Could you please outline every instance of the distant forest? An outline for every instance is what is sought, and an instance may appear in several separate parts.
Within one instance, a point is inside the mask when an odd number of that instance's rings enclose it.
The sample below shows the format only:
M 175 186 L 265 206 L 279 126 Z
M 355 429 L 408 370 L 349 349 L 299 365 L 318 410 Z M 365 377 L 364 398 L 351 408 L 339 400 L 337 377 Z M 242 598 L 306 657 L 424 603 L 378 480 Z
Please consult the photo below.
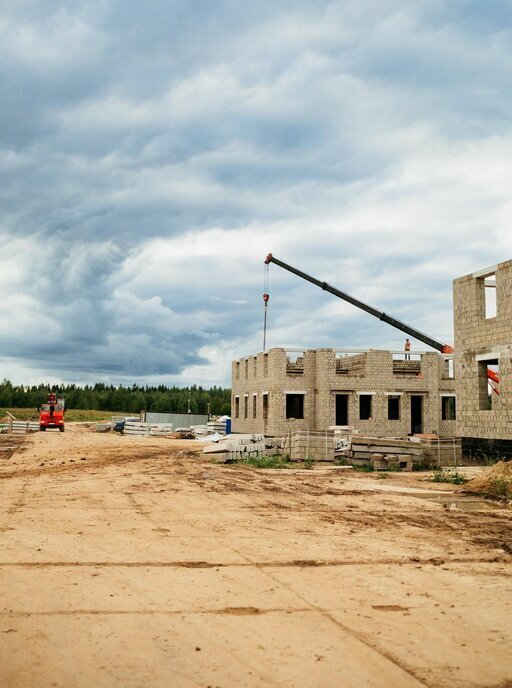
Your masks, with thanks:
M 70 409 L 130 412 L 137 413 L 141 410 L 176 413 L 186 413 L 189 409 L 193 413 L 219 415 L 230 414 L 231 390 L 218 387 L 207 389 L 197 386 L 181 388 L 161 385 L 156 387 L 134 385 L 130 387 L 106 385 L 98 382 L 92 386 L 62 385 L 49 386 L 41 384 L 37 386 L 14 385 L 6 379 L 0 385 L 0 408 L 34 408 L 46 401 L 50 390 L 53 389 L 57 396 L 65 398 L 66 408 Z

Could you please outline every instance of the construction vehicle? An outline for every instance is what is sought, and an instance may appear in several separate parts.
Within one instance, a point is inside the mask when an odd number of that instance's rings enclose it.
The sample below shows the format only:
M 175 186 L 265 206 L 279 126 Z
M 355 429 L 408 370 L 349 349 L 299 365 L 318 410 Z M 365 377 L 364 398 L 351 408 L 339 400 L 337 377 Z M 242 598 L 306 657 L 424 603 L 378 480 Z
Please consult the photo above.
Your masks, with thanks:
M 65 400 L 62 398 L 57 399 L 54 393 L 50 392 L 47 402 L 42 405 L 39 409 L 39 421 L 40 431 L 46 431 L 47 428 L 53 428 L 57 429 L 61 432 L 64 432 L 65 428 L 65 421 L 64 417 L 65 411 Z
M 346 301 L 372 315 L 382 321 L 398 329 L 444 354 L 454 354 L 454 349 L 451 345 L 440 342 L 426 334 L 378 309 L 373 307 L 328 284 L 313 277 L 275 257 L 270 252 L 265 259 L 266 266 L 273 263 L 330 293 Z M 500 381 L 499 375 L 488 367 L 487 372 L 489 385 L 496 394 L 500 394 L 497 386 Z M 266 309 L 269 300 L 269 296 L 266 292 L 263 296 Z

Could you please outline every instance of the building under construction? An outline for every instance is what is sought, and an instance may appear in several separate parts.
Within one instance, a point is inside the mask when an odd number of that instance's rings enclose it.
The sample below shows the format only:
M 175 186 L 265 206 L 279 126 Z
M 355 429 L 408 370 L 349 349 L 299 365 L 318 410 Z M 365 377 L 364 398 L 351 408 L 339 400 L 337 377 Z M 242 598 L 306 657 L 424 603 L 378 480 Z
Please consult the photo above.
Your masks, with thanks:
M 373 350 L 350 352 L 345 350 L 321 349 L 300 351 L 275 348 L 232 362 L 232 401 L 233 431 L 238 432 L 256 432 L 271 436 L 281 436 L 297 430 L 323 431 L 332 426 L 349 426 L 360 433 L 380 437 L 394 437 L 417 433 L 432 433 L 442 436 L 454 436 L 456 411 L 452 356 L 429 352 L 413 352 L 406 361 L 404 352 Z
M 349 426 L 359 433 L 376 437 L 393 437 L 424 433 L 445 437 L 458 436 L 463 438 L 466 451 L 494 451 L 512 456 L 512 260 L 454 280 L 454 311 L 455 351 L 389 316 L 268 255 L 267 262 L 274 262 L 327 291 L 348 301 L 435 348 L 440 352 L 399 352 L 375 350 L 357 351 L 318 349 L 300 351 L 275 348 L 234 361 L 232 367 L 232 411 L 234 432 L 256 432 L 271 436 L 285 435 L 296 430 L 324 431 L 331 426 Z
M 497 265 L 459 278 L 454 281 L 455 380 L 458 404 L 456 429 L 458 435 L 464 438 L 463 446 L 468 451 L 497 452 L 501 455 L 512 456 L 512 259 Z M 488 369 L 493 371 L 499 380 L 497 384 L 489 381 Z

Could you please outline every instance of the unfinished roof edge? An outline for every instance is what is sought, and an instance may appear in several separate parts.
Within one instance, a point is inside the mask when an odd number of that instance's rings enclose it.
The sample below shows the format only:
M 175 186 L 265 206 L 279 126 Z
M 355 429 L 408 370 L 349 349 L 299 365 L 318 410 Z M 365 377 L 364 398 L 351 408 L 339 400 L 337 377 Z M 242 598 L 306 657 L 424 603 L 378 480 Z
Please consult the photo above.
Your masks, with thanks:
M 511 267 L 512 265 L 512 259 L 510 259 L 500 263 L 483 268 L 473 272 L 468 273 L 454 279 L 454 283 L 470 279 L 477 279 L 484 278 L 491 275 L 504 268 Z
M 292 353 L 302 353 L 308 351 L 332 351 L 336 353 L 342 353 L 353 354 L 373 352 L 385 352 L 393 354 L 403 354 L 407 352 L 403 349 L 373 348 L 358 348 L 346 347 L 342 348 L 320 347 L 316 348 L 300 347 L 293 347 L 280 346 L 276 347 L 271 347 L 258 352 L 244 355 L 235 361 L 253 357 L 261 354 L 265 354 L 277 350 Z M 444 359 L 453 358 L 454 353 L 443 353 L 431 349 L 427 350 L 423 349 L 412 349 L 406 353 L 412 355 L 436 354 Z

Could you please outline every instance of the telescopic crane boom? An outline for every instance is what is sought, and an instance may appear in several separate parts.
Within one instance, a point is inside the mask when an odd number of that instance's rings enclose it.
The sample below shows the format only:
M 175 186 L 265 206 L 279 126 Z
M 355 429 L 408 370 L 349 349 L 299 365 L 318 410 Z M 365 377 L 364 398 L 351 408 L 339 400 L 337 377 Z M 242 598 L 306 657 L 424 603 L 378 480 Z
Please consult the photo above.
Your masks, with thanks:
M 426 334 L 372 306 L 365 303 L 334 287 L 325 282 L 319 280 L 273 256 L 270 252 L 265 259 L 265 264 L 273 263 L 294 274 L 306 280 L 324 290 L 346 301 L 407 334 L 435 349 L 442 353 L 449 354 L 454 353 L 454 348 L 450 345 L 438 341 Z M 495 383 L 499 383 L 499 376 L 493 371 L 488 368 L 488 377 Z M 494 392 L 498 390 L 493 386 Z

